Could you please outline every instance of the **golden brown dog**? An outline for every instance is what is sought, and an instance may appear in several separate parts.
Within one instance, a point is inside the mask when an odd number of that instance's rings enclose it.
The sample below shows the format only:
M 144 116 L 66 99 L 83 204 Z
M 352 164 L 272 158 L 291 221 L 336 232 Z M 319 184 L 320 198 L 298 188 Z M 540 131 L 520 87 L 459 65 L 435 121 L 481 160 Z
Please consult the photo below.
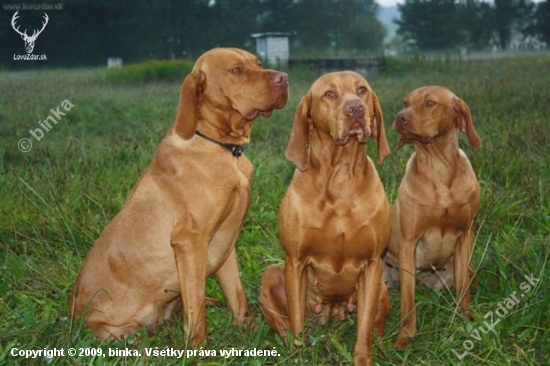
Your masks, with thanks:
M 401 328 L 395 347 L 400 348 L 406 346 L 408 339 L 416 335 L 415 276 L 424 284 L 431 285 L 440 290 L 454 285 L 461 310 L 466 314 L 470 302 L 469 291 L 470 279 L 469 266 L 473 245 L 472 225 L 480 204 L 480 187 L 468 158 L 459 147 L 459 132 L 466 133 L 471 146 L 475 149 L 481 147 L 481 140 L 475 130 L 469 108 L 464 101 L 445 88 L 436 86 L 418 88 L 405 98 L 402 111 L 396 115 L 393 128 L 402 135 L 398 147 L 410 142 L 414 143 L 415 151 L 408 162 L 398 193 L 398 197 L 392 207 L 392 233 L 386 257 L 385 278 L 393 283 L 398 277 L 401 289 Z
M 305 318 L 317 315 L 323 323 L 330 317 L 343 317 L 346 311 L 352 312 L 357 308 L 357 339 L 354 352 L 355 364 L 372 364 L 372 330 L 374 325 L 382 335 L 390 304 L 386 286 L 382 281 L 382 254 L 386 247 L 390 236 L 390 205 L 374 165 L 365 152 L 365 141 L 370 137 L 378 142 L 378 162 L 382 163 L 389 153 L 381 108 L 377 97 L 365 79 L 355 72 L 339 72 L 324 75 L 313 84 L 307 95 L 303 97 L 297 109 L 286 157 L 298 167 L 280 206 L 279 227 L 280 240 L 286 253 L 285 266 L 270 266 L 263 275 L 260 299 L 261 310 L 272 328 L 284 338 L 286 328 L 296 335 L 303 331 Z
M 230 48 L 221 48 L 208 51 L 200 57 L 182 85 L 179 105 L 175 123 L 162 142 L 153 161 L 140 178 L 120 213 L 113 219 L 88 254 L 75 284 L 69 307 L 74 315 L 85 313 L 87 324 L 98 338 L 107 340 L 123 338 L 143 327 L 154 329 L 183 304 L 184 327 L 188 338 L 196 347 L 206 338 L 205 301 L 205 279 L 215 273 L 237 324 L 245 324 L 249 320 L 247 300 L 239 276 L 234 245 L 243 223 L 250 201 L 250 184 L 253 168 L 246 156 L 240 156 L 243 145 L 249 142 L 252 121 L 260 114 L 266 116 L 285 105 L 288 98 L 288 79 L 285 73 L 272 70 L 264 70 L 256 57 L 242 50 Z

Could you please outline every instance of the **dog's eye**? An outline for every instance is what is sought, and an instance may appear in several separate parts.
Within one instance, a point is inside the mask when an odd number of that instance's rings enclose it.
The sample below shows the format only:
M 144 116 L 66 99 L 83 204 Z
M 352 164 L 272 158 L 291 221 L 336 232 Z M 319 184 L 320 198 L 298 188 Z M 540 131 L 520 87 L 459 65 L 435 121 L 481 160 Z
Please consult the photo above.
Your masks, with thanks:
M 363 86 L 362 86 L 357 89 L 357 93 L 358 95 L 362 95 L 366 93 L 367 92 L 367 88 Z
M 324 96 L 328 98 L 334 98 L 338 95 L 334 92 L 332 91 L 329 91 L 325 92 Z
M 429 100 L 426 102 L 426 106 L 431 107 L 433 107 L 437 104 L 433 101 Z
M 263 69 L 263 66 L 261 62 L 259 62 L 258 65 L 260 69 Z
M 409 103 L 405 101 L 404 103 L 403 101 L 402 108 L 404 109 L 408 108 L 410 104 Z
M 231 73 L 237 75 L 241 74 L 243 71 L 244 70 L 240 67 L 236 67 L 230 70 Z

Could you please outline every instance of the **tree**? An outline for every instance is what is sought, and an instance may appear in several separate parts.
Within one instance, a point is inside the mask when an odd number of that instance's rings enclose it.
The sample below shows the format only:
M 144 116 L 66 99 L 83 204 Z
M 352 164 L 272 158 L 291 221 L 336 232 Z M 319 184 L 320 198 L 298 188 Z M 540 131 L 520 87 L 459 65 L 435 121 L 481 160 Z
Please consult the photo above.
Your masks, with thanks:
M 482 49 L 486 47 L 490 44 L 493 33 L 491 24 L 492 14 L 492 9 L 490 4 L 481 0 L 467 0 L 465 4 L 463 3 L 461 7 L 461 19 L 460 24 L 467 45 L 475 49 Z
M 8 50 L 0 54 L 0 65 L 21 68 L 29 67 L 76 66 L 104 65 L 108 57 L 122 57 L 125 64 L 153 59 L 195 58 L 208 49 L 218 46 L 228 46 L 252 49 L 253 43 L 250 34 L 260 31 L 282 31 L 292 33 L 291 44 L 295 56 L 298 48 L 306 52 L 317 52 L 324 55 L 354 51 L 378 50 L 382 47 L 384 32 L 383 26 L 376 18 L 377 5 L 374 0 L 168 0 L 161 1 L 143 0 L 73 0 L 60 2 L 64 11 L 46 10 L 50 20 L 44 32 L 36 43 L 35 54 L 47 54 L 48 62 L 40 63 L 13 61 L 14 55 L 25 53 L 21 37 L 12 29 L 11 22 L 15 9 L 0 12 L 0 35 L 2 39 L 2 50 Z M 44 11 L 21 10 L 17 25 L 30 30 L 41 25 Z M 45 5 L 58 5 L 59 0 L 42 0 Z
M 218 46 L 226 47 L 231 46 L 238 46 L 244 49 L 247 42 L 251 44 L 251 40 L 250 35 L 258 31 L 259 27 L 256 20 L 256 16 L 260 8 L 259 0 L 249 0 L 229 1 L 228 0 L 211 2 L 208 6 L 209 16 L 204 19 L 207 28 L 202 30 L 207 31 L 209 35 L 208 43 Z
M 411 41 L 421 50 L 438 50 L 454 48 L 464 43 L 465 41 L 460 20 L 457 4 L 454 0 L 405 0 L 405 4 L 398 4 L 398 8 L 401 14 L 401 18 L 395 22 L 399 26 L 397 33 L 402 36 L 407 41 Z
M 381 50 L 385 33 L 383 26 L 377 18 L 376 13 L 378 6 L 373 0 L 300 0 L 294 5 L 292 18 L 296 27 L 298 41 L 300 48 L 307 52 L 318 51 L 330 51 L 334 52 L 343 51 L 354 51 Z
M 432 50 L 451 49 L 460 46 L 467 46 L 477 49 L 486 48 L 495 38 L 500 49 L 505 49 L 509 47 L 514 32 L 526 33 L 529 28 L 534 33 L 534 28 L 530 25 L 532 21 L 531 10 L 533 4 L 531 0 L 494 0 L 494 5 L 482 0 L 405 0 L 404 4 L 398 6 L 402 18 L 396 22 L 399 26 L 398 33 L 417 46 L 421 50 Z M 542 29 L 549 24 L 547 19 L 542 10 L 539 23 Z M 539 7 L 543 8 L 543 2 Z
M 545 42 L 547 47 L 550 47 L 550 0 L 546 0 L 536 4 L 534 12 L 533 21 L 527 28 L 526 32 L 531 35 L 535 37 L 542 42 Z
M 258 17 L 260 24 L 260 31 L 265 32 L 292 32 L 296 31 L 295 25 L 296 23 L 294 18 L 293 20 L 293 13 L 295 6 L 295 0 L 265 0 L 261 2 L 260 14 L 259 12 Z
M 377 20 L 376 13 L 378 9 L 378 5 L 373 1 L 342 1 L 343 11 L 337 13 L 340 18 L 339 22 L 342 26 L 336 34 L 336 39 L 337 45 L 343 48 L 354 50 L 377 50 L 381 48 L 381 42 L 385 35 L 385 30 L 381 23 Z
M 494 30 L 496 34 L 499 47 L 504 50 L 507 49 L 511 42 L 513 31 L 517 31 L 525 34 L 532 20 L 530 16 L 530 9 L 532 4 L 531 0 L 494 0 L 494 8 L 493 12 L 494 18 Z
M 498 42 L 498 44 L 501 49 L 506 49 L 508 46 L 511 40 L 513 25 L 514 20 L 517 18 L 517 10 L 514 3 L 517 1 L 515 0 L 494 0 L 494 26 Z

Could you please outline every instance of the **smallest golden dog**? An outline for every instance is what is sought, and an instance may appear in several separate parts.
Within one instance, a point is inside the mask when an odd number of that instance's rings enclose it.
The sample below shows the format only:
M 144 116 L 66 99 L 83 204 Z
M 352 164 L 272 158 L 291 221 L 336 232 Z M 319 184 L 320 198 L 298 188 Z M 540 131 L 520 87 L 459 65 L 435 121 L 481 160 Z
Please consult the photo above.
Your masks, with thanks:
M 404 99 L 402 111 L 397 114 L 393 127 L 401 136 L 398 147 L 406 143 L 413 143 L 415 151 L 409 160 L 398 192 L 398 196 L 392 207 L 392 231 L 385 262 L 385 278 L 391 284 L 396 284 L 399 279 L 401 294 L 401 327 L 395 347 L 399 348 L 406 347 L 409 338 L 416 336 L 415 277 L 423 284 L 433 286 L 439 290 L 455 286 L 457 300 L 463 313 L 467 314 L 470 302 L 469 289 L 471 278 L 469 267 L 473 246 L 472 224 L 480 206 L 480 186 L 473 169 L 466 155 L 459 147 L 459 132 L 465 133 L 473 149 L 481 147 L 481 140 L 474 127 L 470 110 L 466 103 L 446 88 L 438 86 L 427 86 L 415 90 Z

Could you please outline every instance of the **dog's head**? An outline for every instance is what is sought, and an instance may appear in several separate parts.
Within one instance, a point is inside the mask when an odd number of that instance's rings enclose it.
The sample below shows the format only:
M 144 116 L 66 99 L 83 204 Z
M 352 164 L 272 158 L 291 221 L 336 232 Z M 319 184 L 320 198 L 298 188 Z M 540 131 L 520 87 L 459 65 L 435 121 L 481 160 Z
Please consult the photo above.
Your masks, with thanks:
M 301 170 L 306 170 L 309 165 L 307 147 L 312 128 L 331 136 L 337 146 L 345 145 L 353 140 L 364 144 L 369 137 L 375 140 L 378 145 L 377 161 L 381 164 L 390 152 L 386 138 L 383 117 L 378 97 L 365 79 L 359 73 L 346 71 L 325 74 L 315 81 L 308 92 L 302 99 L 296 111 L 292 132 L 286 153 L 286 157 L 293 162 Z
M 406 97 L 403 103 L 403 109 L 396 115 L 393 127 L 401 136 L 398 146 L 399 149 L 404 143 L 417 142 L 423 144 L 427 144 L 431 143 L 433 139 L 455 129 L 467 134 L 470 145 L 475 149 L 479 148 L 482 142 L 474 127 L 470 110 L 465 102 L 448 89 L 440 86 L 426 86 L 415 90 Z
M 274 70 L 263 69 L 261 63 L 257 57 L 243 50 L 232 48 L 215 48 L 203 54 L 196 62 L 192 71 L 185 79 L 181 88 L 180 101 L 177 113 L 175 130 L 183 139 L 190 139 L 196 131 L 199 117 L 211 124 L 224 124 L 214 126 L 228 135 L 249 137 L 250 124 L 244 122 L 254 120 L 258 115 L 269 116 L 273 110 L 282 108 L 288 100 L 288 77 L 286 73 Z

